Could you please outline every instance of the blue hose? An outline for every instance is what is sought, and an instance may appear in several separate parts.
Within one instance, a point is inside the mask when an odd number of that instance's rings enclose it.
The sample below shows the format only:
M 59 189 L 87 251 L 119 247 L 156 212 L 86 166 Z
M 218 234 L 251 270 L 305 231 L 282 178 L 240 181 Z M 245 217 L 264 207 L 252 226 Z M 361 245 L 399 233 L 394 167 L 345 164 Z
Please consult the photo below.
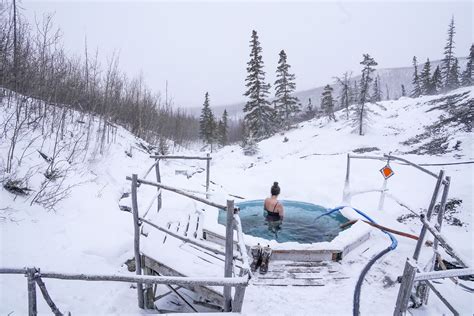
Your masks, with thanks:
M 360 316 L 360 299 L 361 287 L 366 274 L 374 263 L 383 256 L 389 252 L 394 250 L 397 246 L 398 242 L 394 236 L 390 233 L 383 230 L 381 231 L 388 235 L 391 241 L 391 245 L 379 253 L 371 259 L 369 261 L 362 271 L 356 284 L 354 292 L 353 307 L 353 316 Z M 330 210 L 314 219 L 316 220 L 323 216 L 329 215 L 344 208 L 346 206 L 339 206 Z M 376 224 L 377 223 L 360 210 L 351 207 L 352 209 L 372 223 Z
M 315 221 L 324 216 L 330 215 L 331 214 L 337 211 L 339 211 L 348 206 L 339 206 L 332 209 L 329 209 L 327 212 L 320 215 L 313 220 Z M 391 242 L 390 249 L 393 250 L 397 247 L 398 243 L 398 242 L 394 236 L 390 233 L 383 230 L 381 231 L 388 235 L 391 240 Z M 373 220 L 367 215 L 361 211 L 355 208 L 351 207 L 348 207 L 355 211 L 369 221 L 375 224 L 378 224 Z

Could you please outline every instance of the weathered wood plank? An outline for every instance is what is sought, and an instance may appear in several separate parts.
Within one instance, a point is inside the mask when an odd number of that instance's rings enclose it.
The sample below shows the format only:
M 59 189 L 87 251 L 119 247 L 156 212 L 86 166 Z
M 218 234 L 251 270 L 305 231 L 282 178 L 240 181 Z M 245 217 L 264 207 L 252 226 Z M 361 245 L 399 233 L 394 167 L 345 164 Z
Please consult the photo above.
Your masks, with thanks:
M 139 213 L 138 207 L 137 194 L 137 184 L 138 186 L 137 179 L 138 179 L 137 174 L 132 174 L 131 192 L 132 206 L 134 229 L 134 249 L 136 269 L 136 276 L 141 275 L 142 271 L 141 270 L 140 241 Z M 143 288 L 141 283 L 137 283 L 137 289 L 138 305 L 140 308 L 144 308 L 144 301 Z
M 142 179 L 138 179 L 137 182 L 141 184 L 144 184 L 153 186 L 161 188 L 187 197 L 219 209 L 225 209 L 226 207 L 222 205 L 215 203 L 203 198 L 201 198 L 192 194 L 186 192 L 180 189 L 179 189 L 159 183 L 154 182 Z M 127 176 L 126 179 L 128 180 L 132 180 L 132 178 Z
M 438 198 L 440 187 L 442 183 L 444 176 L 444 170 L 440 170 L 433 194 L 427 211 L 426 216 L 430 221 L 432 213 L 432 212 L 436 203 L 437 198 Z M 414 253 L 413 258 L 416 262 L 418 260 L 421 250 L 421 248 L 424 242 L 424 238 L 426 234 L 427 229 L 424 225 L 421 230 L 419 239 L 416 245 Z
M 440 245 L 454 258 L 462 265 L 466 267 L 470 266 L 466 263 L 470 261 L 469 260 L 465 258 L 454 249 L 451 245 L 452 243 L 449 242 L 445 236 L 438 232 L 436 228 L 422 216 L 420 218 L 423 224 L 425 224 L 422 226 L 427 228 L 435 237 L 439 242 Z
M 150 158 L 155 159 L 175 159 L 194 160 L 210 160 L 213 158 L 208 155 L 206 157 L 198 156 L 185 156 L 167 155 L 151 155 Z
M 27 278 L 28 300 L 28 315 L 31 316 L 36 316 L 37 314 L 37 309 L 36 288 L 35 275 L 37 271 L 35 268 L 27 268 Z
M 210 182 L 210 159 L 211 161 L 210 155 L 208 152 L 206 158 L 207 158 L 206 165 L 206 192 L 209 192 Z M 209 199 L 209 194 L 206 194 L 206 198 Z
M 224 301 L 223 302 L 223 297 L 222 293 L 217 292 L 216 290 L 208 286 L 192 284 L 182 285 L 184 287 L 196 293 L 202 297 L 206 299 L 207 302 L 211 302 L 218 305 L 222 306 Z M 179 277 L 185 277 L 182 273 L 171 268 L 151 258 L 145 256 L 145 264 L 153 270 L 160 274 L 165 275 Z
M 406 314 L 408 308 L 408 304 L 413 286 L 415 276 L 417 271 L 416 262 L 408 258 L 406 262 L 399 290 L 395 308 L 394 312 L 394 316 L 398 316 Z
M 227 203 L 226 233 L 225 256 L 225 262 L 224 275 L 227 279 L 232 277 L 233 256 L 234 234 L 233 220 L 234 216 L 234 200 L 228 200 Z M 228 312 L 231 311 L 232 301 L 231 290 L 231 286 L 224 286 L 224 312 Z
M 41 278 L 42 277 L 37 277 L 35 280 L 38 285 L 43 296 L 43 297 L 48 305 L 55 316 L 63 316 L 63 315 L 57 307 L 53 301 L 47 290 L 45 285 Z

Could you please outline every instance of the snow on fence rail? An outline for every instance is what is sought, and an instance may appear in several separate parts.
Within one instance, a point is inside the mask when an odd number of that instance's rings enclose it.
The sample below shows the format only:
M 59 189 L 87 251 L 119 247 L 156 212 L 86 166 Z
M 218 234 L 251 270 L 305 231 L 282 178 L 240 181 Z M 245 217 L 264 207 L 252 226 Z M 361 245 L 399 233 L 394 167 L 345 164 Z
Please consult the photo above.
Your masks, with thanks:
M 343 194 L 343 202 L 350 206 L 352 196 L 370 192 L 380 192 L 379 209 L 382 211 L 385 197 L 390 198 L 419 217 L 423 225 L 412 258 L 408 258 L 405 267 L 403 274 L 394 313 L 394 315 L 405 315 L 408 309 L 408 304 L 411 298 L 415 303 L 415 308 L 428 303 L 428 295 L 430 288 L 454 315 L 460 315 L 457 311 L 437 289 L 430 280 L 442 278 L 450 278 L 456 282 L 453 277 L 473 274 L 473 270 L 468 263 L 467 259 L 454 249 L 447 240 L 440 232 L 442 225 L 451 180 L 449 176 L 445 176 L 445 171 L 441 170 L 437 174 L 417 164 L 405 159 L 388 154 L 381 156 L 359 155 L 347 154 L 347 162 L 345 184 Z M 387 161 L 387 167 L 389 162 L 393 161 L 413 167 L 437 179 L 436 184 L 428 207 L 425 214 L 418 214 L 409 206 L 393 195 L 387 192 L 387 177 L 384 181 L 382 188 L 355 191 L 351 191 L 350 186 L 350 175 L 351 159 L 367 159 Z M 427 266 L 423 269 L 418 268 L 417 262 L 423 245 L 425 236 L 428 231 L 435 237 L 433 248 L 433 256 Z M 455 259 L 464 269 L 453 270 L 449 271 L 433 271 L 436 260 L 442 263 L 441 257 L 437 246 L 443 247 L 448 255 Z M 430 223 L 431 218 L 440 193 L 442 192 L 437 218 L 436 226 Z M 445 265 L 439 264 L 444 269 L 446 269 Z M 415 294 L 411 293 L 415 286 Z
M 28 315 L 31 316 L 37 315 L 36 283 L 38 285 L 46 302 L 56 316 L 63 315 L 51 299 L 42 278 L 69 280 L 94 281 L 131 282 L 136 282 L 140 284 L 163 284 L 168 285 L 172 284 L 181 286 L 188 285 L 219 286 L 241 287 L 248 285 L 248 277 L 243 276 L 231 278 L 222 277 L 224 278 L 210 277 L 206 278 L 196 277 L 149 276 L 141 275 L 132 276 L 125 274 L 76 274 L 48 271 L 43 271 L 35 267 L 29 268 L 0 268 L 0 274 L 22 274 L 26 276 L 28 280 L 27 284 L 28 290 Z
M 414 307 L 418 307 L 428 303 L 428 294 L 431 289 L 437 296 L 454 315 L 460 315 L 457 311 L 442 294 L 438 290 L 430 280 L 444 278 L 451 278 L 455 283 L 459 282 L 452 277 L 469 275 L 473 274 L 474 270 L 469 267 L 468 260 L 452 247 L 445 237 L 440 233 L 444 216 L 445 208 L 451 180 L 449 176 L 445 176 L 443 169 L 439 173 L 433 194 L 428 208 L 426 214 L 421 214 L 420 219 L 423 224 L 417 244 L 412 258 L 407 258 L 400 286 L 397 300 L 394 312 L 394 315 L 405 315 L 408 309 L 410 299 L 415 302 Z M 420 255 L 425 236 L 428 231 L 434 236 L 435 240 L 433 247 L 433 254 L 432 258 L 424 270 L 419 268 L 417 262 Z M 445 271 L 433 271 L 437 259 L 440 265 L 443 269 L 447 268 L 442 263 L 441 256 L 438 250 L 439 245 L 445 249 L 446 253 L 456 260 L 464 269 L 451 270 Z M 430 223 L 431 218 L 442 184 L 443 190 L 435 226 Z M 414 287 L 415 289 L 415 295 L 411 294 Z
M 157 182 L 154 182 L 138 178 L 137 174 L 133 174 L 132 177 L 126 177 L 131 183 L 132 210 L 134 223 L 134 246 L 136 270 L 137 276 L 141 275 L 142 271 L 141 263 L 140 242 L 140 226 L 142 222 L 146 223 L 157 229 L 181 240 L 190 243 L 207 250 L 222 254 L 222 251 L 199 242 L 174 233 L 149 221 L 139 217 L 137 197 L 137 187 L 141 184 L 153 186 L 176 193 L 205 204 L 219 209 L 226 210 L 227 214 L 226 235 L 226 241 L 224 254 L 225 258 L 224 278 L 229 280 L 236 279 L 232 277 L 234 260 L 233 237 L 234 227 L 237 232 L 238 240 L 238 245 L 237 249 L 243 264 L 242 272 L 238 279 L 244 278 L 247 281 L 243 284 L 235 285 L 229 283 L 224 285 L 224 304 L 223 309 L 225 312 L 234 311 L 241 312 L 246 287 L 250 278 L 250 268 L 247 250 L 243 241 L 243 235 L 241 223 L 238 211 L 234 206 L 234 200 L 227 200 L 227 205 L 222 205 L 197 196 L 180 189 Z M 138 307 L 143 308 L 150 305 L 144 300 L 149 298 L 144 294 L 143 283 L 137 278 L 137 285 Z M 232 294 L 231 287 L 236 286 L 234 297 L 232 300 Z M 209 163 L 210 158 L 208 154 L 207 158 L 209 172 Z M 187 159 L 194 159 L 195 157 L 187 157 Z M 157 170 L 159 170 L 158 163 L 156 165 Z M 209 173 L 208 173 L 207 182 L 209 181 Z M 164 157 L 162 156 L 151 156 L 154 157 Z M 174 156 L 165 156 L 170 157 L 177 158 Z M 161 179 L 158 175 L 156 179 Z M 210 286 L 210 283 L 205 286 Z

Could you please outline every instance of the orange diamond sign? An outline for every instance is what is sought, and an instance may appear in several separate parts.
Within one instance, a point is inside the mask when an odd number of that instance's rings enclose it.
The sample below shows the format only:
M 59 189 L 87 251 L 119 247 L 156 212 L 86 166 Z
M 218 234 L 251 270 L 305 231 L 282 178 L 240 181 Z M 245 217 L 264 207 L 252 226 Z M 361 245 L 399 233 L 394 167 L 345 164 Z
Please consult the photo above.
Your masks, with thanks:
M 381 169 L 380 170 L 381 174 L 383 175 L 384 179 L 388 179 L 389 178 L 393 175 L 394 175 L 394 173 L 393 171 L 388 164 Z

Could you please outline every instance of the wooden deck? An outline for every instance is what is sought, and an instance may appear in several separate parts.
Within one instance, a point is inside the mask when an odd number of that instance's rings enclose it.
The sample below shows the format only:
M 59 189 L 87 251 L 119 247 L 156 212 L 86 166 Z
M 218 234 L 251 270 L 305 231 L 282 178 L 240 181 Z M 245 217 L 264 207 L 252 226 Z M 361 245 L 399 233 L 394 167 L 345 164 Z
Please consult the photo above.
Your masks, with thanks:
M 224 277 L 224 265 L 225 259 L 222 254 L 212 252 L 190 243 L 186 243 L 179 239 L 160 231 L 153 229 L 147 229 L 147 237 L 143 239 L 143 245 L 141 249 L 142 261 L 142 265 L 146 274 L 157 274 L 165 276 L 211 277 Z M 197 212 L 189 215 L 183 220 L 170 222 L 160 226 L 180 235 L 195 240 L 224 252 L 224 247 L 201 239 L 202 234 L 201 229 L 202 217 L 202 213 Z M 224 302 L 223 293 L 223 287 L 206 286 L 182 286 L 192 291 L 197 295 L 196 303 L 218 306 L 222 306 Z M 237 260 L 234 273 L 237 277 L 241 272 L 241 266 Z

